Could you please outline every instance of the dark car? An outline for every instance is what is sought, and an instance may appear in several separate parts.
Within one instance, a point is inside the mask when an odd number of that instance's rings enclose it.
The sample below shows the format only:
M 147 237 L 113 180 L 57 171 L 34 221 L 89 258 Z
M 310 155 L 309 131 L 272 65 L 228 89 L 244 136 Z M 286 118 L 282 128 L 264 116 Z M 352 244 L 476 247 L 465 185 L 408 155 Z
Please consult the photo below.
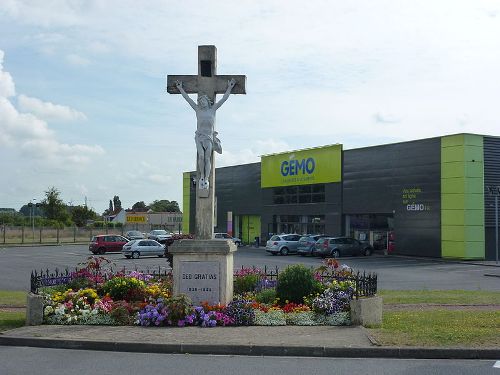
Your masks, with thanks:
M 297 249 L 297 253 L 303 256 L 309 255 L 313 255 L 314 250 L 316 242 L 321 238 L 327 237 L 329 236 L 323 235 L 304 235 L 306 236 L 302 236 L 299 240 L 299 243 Z
M 106 234 L 108 235 L 101 235 L 93 236 L 89 245 L 89 250 L 94 254 L 103 254 L 107 252 L 121 252 L 123 246 L 130 241 L 126 238 L 120 235 Z
M 367 243 L 364 243 L 358 240 L 348 237 L 327 237 L 325 238 L 320 238 L 315 245 L 314 254 L 323 257 L 332 257 L 336 258 L 347 255 L 363 255 L 368 256 L 372 254 L 373 250 L 372 246 Z

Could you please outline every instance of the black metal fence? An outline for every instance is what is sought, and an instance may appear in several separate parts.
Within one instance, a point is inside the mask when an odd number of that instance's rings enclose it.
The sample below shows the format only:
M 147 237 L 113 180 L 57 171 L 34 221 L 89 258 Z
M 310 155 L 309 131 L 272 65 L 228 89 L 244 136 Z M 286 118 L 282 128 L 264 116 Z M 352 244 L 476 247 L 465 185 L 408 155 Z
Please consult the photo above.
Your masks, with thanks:
M 362 297 L 366 297 L 375 296 L 377 292 L 377 273 L 370 273 L 355 271 L 348 272 L 342 271 L 326 272 L 328 271 L 322 272 L 316 275 L 323 281 L 327 280 L 327 281 L 331 282 L 335 280 L 340 282 L 345 281 L 351 281 L 355 286 L 354 296 L 357 300 Z M 280 271 L 278 267 L 268 268 L 266 266 L 262 269 L 255 267 L 250 268 L 255 271 L 260 270 L 261 278 L 257 289 L 271 288 L 276 286 Z M 242 266 L 241 269 L 245 269 L 247 267 Z
M 31 272 L 30 291 L 35 294 L 38 294 L 40 288 L 61 285 L 67 284 L 76 278 L 83 277 L 78 273 L 83 269 L 77 268 L 73 271 L 66 269 L 60 272 L 57 268 L 52 272 L 47 269 L 39 271 L 35 270 Z M 136 268 L 133 270 L 129 270 L 122 268 L 117 271 L 113 270 L 113 268 L 109 268 L 104 272 L 99 274 L 99 277 L 105 281 L 112 277 L 117 273 L 125 275 L 129 274 L 132 272 L 139 272 L 146 275 L 150 275 L 156 278 L 166 278 L 171 276 L 171 270 L 160 267 L 153 269 L 140 270 Z
M 321 279 L 331 281 L 336 280 L 340 282 L 345 281 L 349 281 L 353 282 L 355 286 L 354 296 L 357 300 L 361 297 L 368 297 L 376 295 L 377 291 L 377 274 L 373 273 L 349 272 L 341 271 L 337 272 L 324 272 L 317 274 Z M 57 268 L 52 273 L 49 270 L 31 271 L 31 292 L 37 294 L 40 288 L 65 284 L 70 283 L 74 278 L 79 277 L 78 271 L 82 269 L 75 268 L 75 271 L 71 272 L 67 269 L 61 272 Z M 263 270 L 253 267 L 254 271 L 260 270 L 261 278 L 257 289 L 271 288 L 276 286 L 280 271 L 278 267 L 268 268 L 265 266 Z M 124 275 L 134 271 L 150 275 L 156 278 L 171 277 L 171 270 L 163 269 L 159 266 L 158 269 L 134 270 L 130 271 L 123 268 L 117 271 Z M 111 267 L 107 272 L 99 275 L 106 280 L 111 275 L 116 274 Z M 243 265 L 240 269 L 246 269 Z M 238 274 L 237 270 L 234 275 Z

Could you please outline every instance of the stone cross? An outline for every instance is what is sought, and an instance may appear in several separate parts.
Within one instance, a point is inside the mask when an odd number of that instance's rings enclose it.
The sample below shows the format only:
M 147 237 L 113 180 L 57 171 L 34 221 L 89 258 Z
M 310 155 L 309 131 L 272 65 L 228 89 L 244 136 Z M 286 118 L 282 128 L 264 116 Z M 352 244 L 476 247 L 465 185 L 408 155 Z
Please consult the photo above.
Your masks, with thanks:
M 246 75 L 217 75 L 217 52 L 215 46 L 198 46 L 198 75 L 167 75 L 167 92 L 171 94 L 181 94 L 176 83 L 182 82 L 182 86 L 186 94 L 198 94 L 198 99 L 205 94 L 215 105 L 216 94 L 222 94 L 226 93 L 229 81 L 234 80 L 236 83 L 230 92 L 233 94 L 246 94 Z M 196 187 L 196 204 L 195 235 L 197 239 L 204 240 L 212 239 L 213 235 L 214 217 L 215 166 L 214 159 L 214 151 L 212 148 L 211 162 L 211 170 L 208 183 L 208 189 L 204 189 L 201 185 Z M 201 175 L 197 156 L 197 176 L 196 181 L 199 182 Z

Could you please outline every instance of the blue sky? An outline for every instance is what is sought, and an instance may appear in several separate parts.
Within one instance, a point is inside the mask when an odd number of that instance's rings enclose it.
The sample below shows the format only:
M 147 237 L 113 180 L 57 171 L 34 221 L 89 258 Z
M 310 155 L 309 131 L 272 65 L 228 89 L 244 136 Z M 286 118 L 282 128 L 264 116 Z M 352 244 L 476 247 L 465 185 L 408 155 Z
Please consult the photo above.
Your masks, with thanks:
M 233 95 L 217 113 L 217 126 L 224 152 L 215 159 L 218 167 L 258 161 L 261 154 L 339 143 L 346 149 L 464 132 L 499 135 L 500 61 L 500 1 L 336 1 L 147 1 L 0 1 L 0 15 L 0 207 L 19 208 L 34 198 L 40 201 L 50 186 L 60 189 L 64 201 L 82 205 L 86 196 L 91 207 L 101 214 L 115 194 L 126 208 L 138 201 L 164 199 L 182 201 L 182 172 L 195 169 L 195 114 L 180 96 L 165 93 L 165 74 L 197 74 L 197 45 L 212 44 L 218 48 L 218 74 L 247 74 L 247 95 Z

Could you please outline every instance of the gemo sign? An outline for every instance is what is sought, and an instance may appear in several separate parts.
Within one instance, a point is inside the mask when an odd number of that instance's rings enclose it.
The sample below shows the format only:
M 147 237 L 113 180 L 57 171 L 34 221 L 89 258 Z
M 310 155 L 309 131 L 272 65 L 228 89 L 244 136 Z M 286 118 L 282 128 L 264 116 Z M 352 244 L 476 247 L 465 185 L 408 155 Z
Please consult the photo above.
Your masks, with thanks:
M 332 145 L 316 148 L 300 150 L 285 153 L 262 156 L 261 169 L 261 188 L 271 187 L 337 182 L 341 182 L 341 161 L 342 145 Z

